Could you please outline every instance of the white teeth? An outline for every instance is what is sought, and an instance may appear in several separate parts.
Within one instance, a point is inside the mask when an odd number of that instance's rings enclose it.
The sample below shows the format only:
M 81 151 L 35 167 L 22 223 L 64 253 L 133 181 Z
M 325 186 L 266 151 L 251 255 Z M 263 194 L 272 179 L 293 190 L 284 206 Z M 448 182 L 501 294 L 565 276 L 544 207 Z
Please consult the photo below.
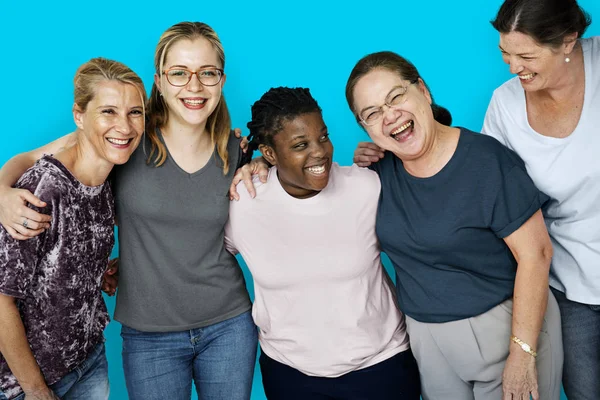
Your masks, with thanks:
M 123 139 L 107 138 L 108 141 L 114 144 L 119 145 L 124 145 L 128 143 L 129 143 L 130 139 Z
M 536 74 L 535 73 L 531 73 L 529 74 L 523 75 L 519 75 L 519 78 L 522 80 L 529 80 L 533 78 Z
M 410 127 L 413 123 L 412 119 L 411 121 L 409 121 L 398 128 L 391 132 L 391 136 L 393 137 Z
M 317 174 L 321 174 L 325 172 L 325 167 L 324 165 L 322 166 L 317 166 L 306 168 L 312 173 Z
M 206 99 L 197 100 L 187 99 L 183 99 L 183 101 L 185 104 L 192 105 L 199 105 L 205 103 Z

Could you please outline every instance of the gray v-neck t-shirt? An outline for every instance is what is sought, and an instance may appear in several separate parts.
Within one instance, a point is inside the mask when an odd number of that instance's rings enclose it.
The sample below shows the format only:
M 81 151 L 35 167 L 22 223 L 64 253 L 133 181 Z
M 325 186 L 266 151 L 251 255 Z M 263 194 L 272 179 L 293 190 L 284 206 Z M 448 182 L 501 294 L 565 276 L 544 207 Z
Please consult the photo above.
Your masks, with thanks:
M 251 305 L 242 272 L 236 259 L 224 248 L 224 227 L 228 219 L 229 205 L 228 190 L 241 156 L 240 140 L 231 135 L 228 146 L 230 166 L 228 174 L 223 175 L 222 162 L 215 151 L 205 166 L 194 173 L 188 173 L 180 168 L 169 154 L 164 164 L 158 168 L 146 162 L 151 146 L 146 137 L 127 163 L 115 170 L 115 203 L 119 229 L 119 247 L 120 267 L 119 285 L 114 319 L 129 327 L 146 332 L 172 332 L 208 326 L 236 316 L 250 309 Z

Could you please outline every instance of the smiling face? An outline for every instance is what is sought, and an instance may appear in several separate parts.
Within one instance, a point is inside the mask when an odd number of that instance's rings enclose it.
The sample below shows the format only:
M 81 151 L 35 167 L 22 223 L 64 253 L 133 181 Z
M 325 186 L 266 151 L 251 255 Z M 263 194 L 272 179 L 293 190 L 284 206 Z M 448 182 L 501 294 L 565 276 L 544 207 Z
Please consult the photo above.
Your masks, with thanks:
M 274 147 L 261 145 L 260 149 L 266 159 L 272 164 L 277 166 L 279 181 L 286 192 L 295 198 L 306 198 L 314 196 L 327 186 L 332 163 L 333 149 L 321 112 L 310 112 L 282 122 L 282 129 L 273 136 Z
M 363 125 L 369 135 L 375 144 L 384 149 L 392 152 L 403 160 L 413 160 L 422 156 L 431 146 L 435 130 L 435 123 L 431 107 L 431 97 L 423 82 L 419 79 L 417 83 L 411 84 L 396 73 L 384 68 L 377 68 L 369 72 L 358 80 L 353 90 L 354 103 L 352 108 L 357 115 L 364 115 L 374 108 L 382 107 L 383 115 L 372 125 Z M 386 105 L 395 94 L 398 87 L 407 87 L 402 101 L 394 100 L 401 104 L 391 107 Z
M 76 124 L 80 130 L 83 149 L 90 149 L 96 157 L 113 165 L 118 164 L 124 164 L 138 145 L 144 129 L 144 114 L 142 95 L 134 85 L 107 80 L 98 82 L 95 88 L 94 96 L 84 111 L 76 104 L 73 109 L 73 113 Z
M 209 41 L 202 37 L 191 40 L 185 39 L 178 40 L 169 47 L 162 68 L 163 75 L 155 75 L 155 83 L 163 96 L 169 112 L 169 118 L 185 126 L 196 126 L 204 124 L 217 106 L 221 98 L 223 86 L 225 82 L 225 75 L 221 78 L 220 82 L 214 86 L 205 86 L 199 80 L 195 73 L 187 85 L 180 87 L 171 85 L 163 72 L 176 67 L 190 70 L 195 72 L 208 67 L 222 68 L 217 52 Z
M 509 33 L 501 33 L 499 46 L 502 53 L 503 61 L 509 65 L 510 72 L 518 75 L 524 90 L 533 92 L 554 87 L 564 75 L 565 61 L 565 57 L 572 52 L 575 40 L 569 36 L 564 44 L 556 48 L 546 45 L 540 45 L 530 36 L 520 32 L 513 31 Z

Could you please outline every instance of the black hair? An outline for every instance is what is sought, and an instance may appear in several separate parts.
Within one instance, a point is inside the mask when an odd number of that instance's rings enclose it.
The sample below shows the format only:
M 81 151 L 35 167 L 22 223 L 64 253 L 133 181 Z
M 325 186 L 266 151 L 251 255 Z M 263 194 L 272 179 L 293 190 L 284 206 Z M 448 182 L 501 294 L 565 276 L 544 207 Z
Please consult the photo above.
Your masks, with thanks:
M 247 125 L 249 132 L 248 138 L 249 142 L 247 151 L 243 158 L 243 162 L 248 162 L 252 157 L 253 152 L 258 149 L 259 145 L 267 145 L 273 147 L 273 136 L 283 129 L 283 122 L 291 120 L 303 114 L 315 112 L 322 112 L 321 108 L 311 94 L 309 88 L 300 88 L 278 87 L 269 90 L 257 101 L 252 105 L 251 112 L 251 120 Z
M 351 72 L 346 85 L 346 99 L 351 110 L 354 114 L 354 89 L 359 80 L 373 70 L 379 68 L 386 69 L 396 73 L 401 77 L 413 83 L 417 83 L 420 78 L 432 97 L 432 102 L 431 106 L 434 119 L 441 124 L 449 126 L 453 123 L 451 113 L 447 109 L 436 104 L 433 99 L 430 89 L 420 75 L 415 65 L 405 58 L 391 51 L 383 51 L 370 54 L 359 60 Z M 357 122 L 360 118 L 356 114 Z
M 578 4 L 576 0 L 506 0 L 501 6 L 495 18 L 490 24 L 500 33 L 520 32 L 531 37 L 540 44 L 556 47 L 562 44 L 566 35 L 577 32 L 579 38 L 581 38 L 591 23 L 591 17 Z

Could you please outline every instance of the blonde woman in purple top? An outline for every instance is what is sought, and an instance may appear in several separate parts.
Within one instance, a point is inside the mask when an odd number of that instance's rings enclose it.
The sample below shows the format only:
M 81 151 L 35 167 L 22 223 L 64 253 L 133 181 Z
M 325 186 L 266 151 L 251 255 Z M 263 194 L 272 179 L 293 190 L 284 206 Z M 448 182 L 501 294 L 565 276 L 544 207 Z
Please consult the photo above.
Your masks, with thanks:
M 111 188 L 106 180 L 114 165 L 125 163 L 138 145 L 144 128 L 144 104 L 146 95 L 142 80 L 124 64 L 97 57 L 82 65 L 75 75 L 75 101 L 73 115 L 76 126 L 74 145 L 42 158 L 20 178 L 16 185 L 35 194 L 45 205 L 33 208 L 52 216 L 52 223 L 45 231 L 31 240 L 19 241 L 12 238 L 6 229 L 0 228 L 0 372 L 0 400 L 29 400 L 106 400 L 109 392 L 103 333 L 109 319 L 100 289 L 102 279 L 113 244 L 114 208 Z M 27 227 L 31 220 L 24 218 L 21 225 Z

